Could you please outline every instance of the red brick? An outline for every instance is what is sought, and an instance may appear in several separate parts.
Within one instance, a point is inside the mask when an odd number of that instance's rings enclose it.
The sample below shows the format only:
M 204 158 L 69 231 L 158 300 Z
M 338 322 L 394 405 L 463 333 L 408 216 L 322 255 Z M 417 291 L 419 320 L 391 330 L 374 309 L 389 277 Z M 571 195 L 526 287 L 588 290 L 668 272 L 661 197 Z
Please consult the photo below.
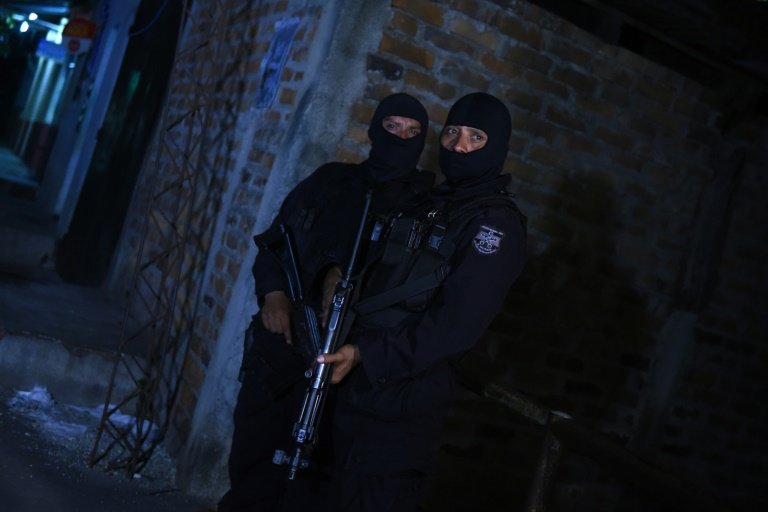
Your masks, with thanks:
M 193 390 L 191 384 L 182 379 L 178 392 L 178 398 L 174 406 L 173 412 L 175 427 L 177 428 L 181 427 L 186 422 L 188 422 L 188 417 L 192 416 L 198 400 L 197 393 L 200 390 Z
M 285 105 L 293 105 L 296 95 L 296 91 L 292 89 L 287 88 L 283 88 L 280 93 L 279 103 Z
M 397 39 L 385 33 L 382 38 L 379 49 L 383 52 L 398 56 L 408 61 L 424 67 L 430 70 L 434 64 L 435 57 L 433 53 L 423 48 L 411 43 Z
M 619 166 L 620 167 L 630 171 L 640 171 L 645 163 L 645 159 L 624 152 L 615 154 L 611 158 L 611 162 Z M 665 174 L 665 178 L 669 178 L 669 174 Z
M 561 159 L 562 152 L 558 150 L 538 144 L 535 144 L 529 151 L 526 159 L 548 167 L 557 167 Z
M 219 297 L 223 297 L 226 291 L 227 285 L 226 281 L 219 277 L 213 275 L 212 279 L 213 283 L 213 287 Z
M 233 281 L 237 279 L 238 275 L 239 275 L 240 267 L 235 261 L 230 261 L 228 265 L 227 266 L 227 274 Z
M 555 38 L 549 42 L 548 49 L 553 53 L 557 55 L 570 64 L 575 65 L 581 68 L 586 69 L 590 68 L 595 58 L 596 49 L 593 41 L 591 39 L 589 42 L 590 51 L 585 50 L 573 44 L 573 38 Z M 584 34 L 580 31 L 576 31 L 577 34 Z M 591 34 L 589 37 L 592 38 Z
M 356 146 L 356 150 L 354 151 L 343 147 L 338 149 L 336 153 L 336 160 L 342 162 L 351 163 L 363 161 L 365 157 L 363 152 L 359 151 L 360 148 Z
M 483 53 L 481 57 L 481 61 L 484 67 L 495 74 L 514 79 L 520 79 L 524 71 L 523 67 L 517 65 L 513 62 L 496 58 L 493 54 L 487 53 Z
M 512 126 L 515 131 L 524 132 L 535 138 L 542 138 L 552 145 L 562 130 L 559 128 L 547 122 L 538 115 L 533 115 L 527 112 L 516 112 L 512 117 Z
M 410 36 L 415 36 L 418 28 L 418 23 L 414 18 L 400 11 L 395 11 L 390 25 L 393 29 Z
M 686 95 L 678 98 L 675 102 L 673 107 L 673 111 L 690 117 L 694 120 L 704 124 L 708 121 L 711 110 L 707 107 L 703 105 L 695 99 L 692 99 Z
M 635 139 L 623 132 L 615 131 L 603 126 L 598 126 L 594 132 L 594 136 L 608 144 L 623 150 L 629 150 L 633 147 Z
M 615 57 L 615 64 L 624 64 L 633 71 L 643 75 L 649 67 L 656 66 L 645 58 L 633 52 L 620 48 Z
M 551 105 L 547 108 L 546 114 L 546 118 L 550 121 L 554 123 L 574 130 L 585 131 L 586 128 L 583 120 L 562 108 Z
M 471 56 L 475 53 L 475 47 L 463 39 L 436 29 L 432 27 L 426 27 L 424 34 L 424 39 L 433 44 L 439 48 L 451 53 L 462 53 Z
M 592 77 L 570 68 L 558 68 L 553 71 L 552 78 L 568 85 L 578 91 L 588 96 L 593 94 L 597 87 L 598 81 Z
M 611 58 L 602 58 L 598 59 L 594 59 L 591 65 L 591 68 L 594 76 L 604 82 L 610 82 L 625 88 L 631 87 L 634 83 L 634 75 L 630 74 L 623 66 L 617 65 L 616 61 Z
M 367 126 L 364 126 L 355 124 L 351 126 L 347 134 L 347 139 L 355 142 L 361 145 L 366 145 L 370 143 L 367 132 Z
M 410 69 L 406 71 L 404 80 L 405 84 L 421 90 L 428 90 L 432 92 L 442 99 L 453 99 L 456 95 L 456 90 L 454 86 L 439 82 L 431 75 L 426 74 Z
M 541 49 L 543 45 L 543 40 L 540 29 L 534 25 L 527 23 L 520 17 L 510 16 L 503 12 L 498 12 L 494 17 L 490 24 L 502 33 L 517 41 L 536 49 Z
M 595 143 L 592 139 L 583 135 L 572 133 L 565 138 L 565 147 L 572 150 L 589 153 L 593 155 L 598 155 L 601 153 L 601 149 L 600 145 Z
M 534 113 L 540 112 L 543 102 L 543 101 L 540 95 L 533 94 L 517 89 L 509 89 L 504 92 L 503 96 L 505 100 L 518 107 Z
M 226 257 L 221 251 L 217 251 L 217 252 L 214 258 L 215 268 L 215 269 L 219 271 L 223 271 L 224 268 L 226 263 Z
M 688 128 L 687 137 L 700 143 L 710 147 L 716 147 L 722 140 L 721 134 L 714 130 L 705 126 L 703 126 L 697 123 L 690 123 Z
M 571 225 L 565 222 L 561 219 L 551 214 L 539 215 L 529 219 L 529 225 L 533 231 L 549 236 L 556 240 L 567 240 L 574 235 L 573 234 Z M 560 199 L 555 197 L 554 200 L 558 200 Z
M 622 87 L 609 83 L 603 83 L 603 88 L 599 98 L 604 99 L 608 102 L 613 104 L 617 107 L 628 107 L 630 100 L 630 94 L 628 90 Z
M 667 106 L 670 105 L 675 94 L 673 90 L 663 85 L 663 84 L 651 82 L 647 80 L 639 80 L 636 87 L 636 92 L 659 103 L 663 106 Z
M 439 27 L 443 25 L 444 19 L 444 9 L 435 3 L 422 0 L 392 0 L 392 7 L 399 8 L 409 13 L 427 23 Z
M 393 94 L 395 91 L 392 86 L 388 83 L 384 84 L 371 84 L 369 83 L 366 87 L 364 95 L 367 99 L 373 100 L 373 102 L 377 103 L 387 96 Z
M 535 71 L 527 70 L 524 76 L 524 80 L 534 88 L 541 92 L 550 93 L 563 99 L 567 99 L 569 95 L 569 91 L 563 84 L 555 82 L 548 77 Z
M 441 74 L 455 82 L 474 89 L 483 91 L 487 89 L 490 83 L 489 79 L 482 75 L 475 69 L 471 69 L 459 63 L 450 61 L 444 63 L 439 70 Z
M 309 52 L 309 49 L 306 47 L 300 47 L 293 50 L 290 61 L 299 63 L 307 60 Z
M 448 112 L 448 108 L 441 104 L 431 103 L 426 105 L 430 121 L 435 123 L 441 125 L 447 117 Z
M 481 13 L 481 8 L 479 4 L 476 0 L 450 0 L 449 5 L 452 9 L 465 15 L 471 18 L 478 19 Z
M 501 37 L 489 27 L 483 24 L 482 29 L 477 28 L 477 24 L 461 19 L 455 19 L 451 25 L 451 31 L 476 43 L 488 49 L 495 50 Z
M 378 55 L 369 53 L 366 60 L 366 67 L 367 71 L 380 73 L 386 79 L 395 81 L 401 79 L 403 74 L 403 66 L 382 57 Z
M 519 180 L 530 184 L 534 184 L 538 183 L 538 178 L 541 172 L 541 169 L 513 156 L 511 156 L 506 159 L 504 166 L 504 172 L 512 175 Z
M 519 64 L 523 66 L 534 70 L 545 75 L 552 66 L 552 61 L 546 56 L 541 53 L 520 45 L 509 46 L 504 56 L 505 59 Z
M 288 0 L 279 0 L 272 8 L 272 12 L 277 13 L 283 12 L 287 10 L 288 6 Z
M 184 379 L 190 386 L 194 390 L 200 390 L 205 379 L 205 369 L 202 364 L 198 361 L 196 357 L 192 356 L 193 357 L 187 357 L 183 370 Z
M 576 104 L 579 109 L 601 117 L 611 118 L 616 115 L 617 110 L 615 105 L 607 101 L 582 95 L 576 95 Z
M 352 105 L 352 119 L 359 122 L 363 124 L 368 124 L 373 115 L 375 108 L 367 103 L 359 102 Z
M 528 145 L 528 138 L 511 135 L 509 142 L 509 151 L 514 154 L 522 154 L 524 150 Z

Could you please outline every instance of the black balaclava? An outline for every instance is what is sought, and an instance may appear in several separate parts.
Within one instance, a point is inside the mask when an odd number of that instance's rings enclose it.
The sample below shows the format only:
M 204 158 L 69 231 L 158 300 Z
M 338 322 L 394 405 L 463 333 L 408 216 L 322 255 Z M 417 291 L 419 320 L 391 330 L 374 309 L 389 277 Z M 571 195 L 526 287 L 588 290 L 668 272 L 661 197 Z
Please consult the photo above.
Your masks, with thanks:
M 446 184 L 452 187 L 466 187 L 492 180 L 501 173 L 508 149 L 508 143 L 511 133 L 511 117 L 507 108 L 500 100 L 488 94 L 479 92 L 469 94 L 459 99 L 450 110 L 444 125 L 463 126 L 473 127 L 484 131 L 488 137 L 485 147 L 469 153 L 458 153 L 449 150 L 440 145 L 439 152 L 439 165 L 446 178 Z
M 396 93 L 385 98 L 380 102 L 371 120 L 368 131 L 368 135 L 372 143 L 369 154 L 368 165 L 372 178 L 378 183 L 403 177 L 410 173 L 417 165 L 424 146 L 428 129 L 428 116 L 426 110 L 418 100 L 405 93 Z M 420 134 L 409 139 L 403 139 L 387 131 L 382 125 L 383 119 L 389 116 L 400 116 L 414 119 L 422 125 Z

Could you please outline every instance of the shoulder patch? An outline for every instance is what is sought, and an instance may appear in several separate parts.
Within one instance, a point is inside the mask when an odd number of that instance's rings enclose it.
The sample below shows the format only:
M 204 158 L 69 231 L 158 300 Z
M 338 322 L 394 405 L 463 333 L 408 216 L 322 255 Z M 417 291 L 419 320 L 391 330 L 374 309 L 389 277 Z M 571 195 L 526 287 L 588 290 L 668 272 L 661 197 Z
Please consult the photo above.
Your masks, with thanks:
M 504 236 L 504 233 L 492 227 L 484 225 L 481 225 L 479 230 L 473 239 L 473 246 L 478 253 L 485 255 L 490 255 L 494 254 L 500 250 L 502 240 Z

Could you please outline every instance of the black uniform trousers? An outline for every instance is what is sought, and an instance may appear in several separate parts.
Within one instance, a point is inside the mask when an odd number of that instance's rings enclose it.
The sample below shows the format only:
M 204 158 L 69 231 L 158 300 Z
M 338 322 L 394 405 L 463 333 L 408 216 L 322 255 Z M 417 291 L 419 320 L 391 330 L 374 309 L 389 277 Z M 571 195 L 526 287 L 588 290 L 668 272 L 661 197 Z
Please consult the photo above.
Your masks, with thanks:
M 287 467 L 272 464 L 275 449 L 291 450 L 293 443 L 291 433 L 303 402 L 307 381 L 302 376 L 305 363 L 285 342 L 284 337 L 267 332 L 257 314 L 249 330 L 253 343 L 245 358 L 243 378 L 234 413 L 234 429 L 228 467 L 231 487 L 219 502 L 218 512 L 284 512 L 306 510 L 342 512 L 418 512 L 422 492 L 439 421 L 432 417 L 426 422 L 409 420 L 391 421 L 350 408 L 350 391 L 358 387 L 362 373 L 357 367 L 342 386 L 334 386 L 325 410 L 324 421 L 319 431 L 320 444 L 313 456 L 313 469 L 300 471 L 296 481 L 287 481 Z
M 276 449 L 291 450 L 293 443 L 291 435 L 293 426 L 298 417 L 306 388 L 306 379 L 302 378 L 304 363 L 286 343 L 283 336 L 267 332 L 257 314 L 249 330 L 249 335 L 253 336 L 253 344 L 246 355 L 243 378 L 234 413 L 234 430 L 228 465 L 230 488 L 218 504 L 218 512 L 262 512 L 299 510 L 308 505 L 316 506 L 325 502 L 323 491 L 327 480 L 318 461 L 318 469 L 301 471 L 296 481 L 288 482 L 286 467 L 273 464 L 272 460 Z M 318 448 L 315 459 L 321 462 L 328 449 L 322 447 Z
M 397 386 L 374 389 L 368 382 L 362 368 L 358 365 L 336 389 L 333 432 L 335 461 L 332 485 L 328 493 L 329 499 L 328 511 L 359 512 L 418 512 L 428 472 L 433 464 L 434 453 L 442 424 L 442 415 L 435 411 L 411 413 L 402 409 L 403 394 L 413 395 L 413 385 Z
M 341 512 L 416 512 L 420 510 L 419 505 L 427 473 L 416 469 L 396 470 L 375 467 L 375 461 L 381 457 L 400 449 L 393 444 L 360 439 L 353 433 L 336 427 L 333 432 L 336 462 L 331 485 L 328 491 L 328 511 Z

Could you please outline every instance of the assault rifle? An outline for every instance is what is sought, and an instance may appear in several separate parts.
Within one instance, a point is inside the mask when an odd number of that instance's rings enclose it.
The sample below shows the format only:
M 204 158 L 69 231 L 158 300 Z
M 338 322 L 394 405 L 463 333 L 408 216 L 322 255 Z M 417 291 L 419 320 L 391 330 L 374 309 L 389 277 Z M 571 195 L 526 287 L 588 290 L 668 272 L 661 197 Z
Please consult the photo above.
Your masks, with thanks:
M 312 367 L 305 375 L 310 381 L 307 386 L 303 403 L 298 419 L 294 425 L 292 435 L 295 444 L 292 455 L 281 449 L 275 450 L 272 463 L 289 466 L 288 479 L 295 480 L 298 470 L 308 468 L 311 456 L 318 439 L 318 430 L 328 391 L 332 369 L 332 363 L 320 363 L 315 360 Z M 366 196 L 362 215 L 346 272 L 335 288 L 328 316 L 321 354 L 333 353 L 337 350 L 341 335 L 343 322 L 353 288 L 351 280 L 356 264 L 372 194 L 368 192 Z

